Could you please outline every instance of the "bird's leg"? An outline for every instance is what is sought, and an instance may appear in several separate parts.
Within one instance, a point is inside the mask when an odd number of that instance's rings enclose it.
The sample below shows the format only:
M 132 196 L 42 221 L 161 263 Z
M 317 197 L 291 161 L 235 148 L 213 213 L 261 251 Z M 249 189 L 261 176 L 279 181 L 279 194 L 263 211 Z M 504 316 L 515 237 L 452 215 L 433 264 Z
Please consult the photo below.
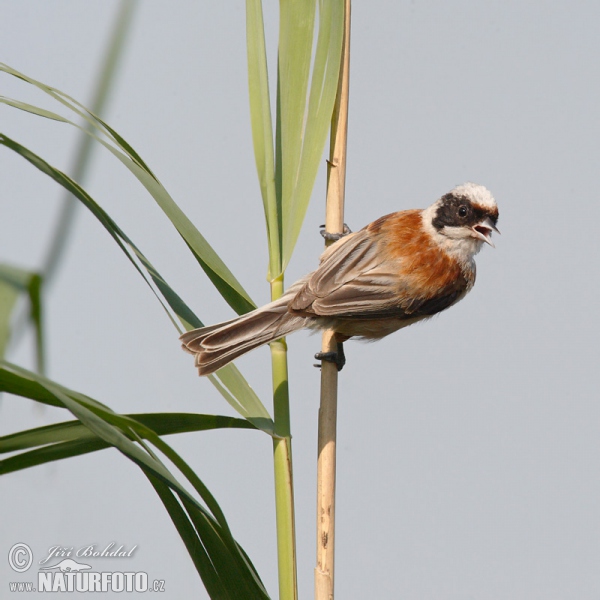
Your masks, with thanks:
M 330 233 L 325 230 L 325 225 L 321 225 L 320 233 L 323 238 L 328 241 L 337 241 L 352 232 L 346 223 L 344 223 L 343 232 L 341 233 Z
M 315 354 L 315 359 L 322 361 L 331 362 L 337 365 L 338 372 L 342 370 L 346 362 L 345 354 L 344 351 L 343 342 L 337 342 L 337 351 L 333 352 L 319 352 Z M 313 365 L 320 368 L 322 366 L 319 364 Z

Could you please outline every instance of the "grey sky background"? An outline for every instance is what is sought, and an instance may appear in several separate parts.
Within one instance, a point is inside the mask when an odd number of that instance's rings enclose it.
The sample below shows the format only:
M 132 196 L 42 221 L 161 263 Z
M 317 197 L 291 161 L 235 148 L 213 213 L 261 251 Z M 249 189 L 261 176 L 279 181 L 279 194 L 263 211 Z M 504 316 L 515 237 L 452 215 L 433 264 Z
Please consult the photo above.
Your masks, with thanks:
M 346 221 L 354 230 L 391 211 L 427 206 L 455 185 L 469 180 L 486 185 L 498 199 L 501 235 L 478 256 L 478 279 L 472 294 L 445 314 L 374 344 L 347 343 L 348 364 L 340 379 L 336 572 L 338 598 L 478 599 L 597 599 L 600 594 L 600 408 L 598 400 L 598 177 L 600 104 L 598 6 L 597 2 L 437 2 L 355 2 L 353 9 L 349 151 Z M 259 304 L 268 301 L 266 237 L 249 127 L 243 2 L 142 2 L 105 119 L 133 145 Z M 67 256 L 46 304 L 50 377 L 124 412 L 173 411 L 234 414 L 208 381 L 200 380 L 162 309 L 102 227 L 82 208 Z M 29 543 L 38 559 L 50 547 L 116 543 L 139 547 L 126 566 L 166 581 L 165 599 L 207 597 L 167 513 L 138 468 L 113 449 L 0 477 L 0 582 L 26 579 L 10 571 L 5 556 L 15 542 Z M 0 60 L 87 103 L 117 5 L 116 1 L 38 0 L 22 3 L 0 0 Z M 271 442 L 261 432 L 217 431 L 168 438 L 217 497 L 238 540 L 248 552 L 273 597 L 277 597 Z M 233 316 L 149 196 L 108 153 L 99 149 L 86 188 L 141 248 L 206 324 Z M 316 437 L 319 373 L 312 365 L 319 338 L 300 332 L 289 339 L 300 597 L 313 596 Z M 55 184 L 5 149 L 0 158 L 0 260 L 36 268 L 41 262 L 62 193 Z M 69 128 L 0 106 L 0 129 L 62 169 L 69 166 L 76 134 Z M 324 214 L 324 174 L 322 170 L 286 281 L 290 283 L 316 266 L 323 245 L 317 230 Z M 6 396 L 1 402 L 0 434 L 69 419 L 69 414 Z M 237 363 L 268 407 L 270 390 L 269 351 L 260 348 Z M 25 85 L 3 75 L 0 93 L 58 108 Z M 277 2 L 264 3 L 271 67 L 276 66 Z M 9 358 L 30 367 L 32 347 L 29 339 Z M 103 570 L 123 570 L 123 561 L 106 562 Z

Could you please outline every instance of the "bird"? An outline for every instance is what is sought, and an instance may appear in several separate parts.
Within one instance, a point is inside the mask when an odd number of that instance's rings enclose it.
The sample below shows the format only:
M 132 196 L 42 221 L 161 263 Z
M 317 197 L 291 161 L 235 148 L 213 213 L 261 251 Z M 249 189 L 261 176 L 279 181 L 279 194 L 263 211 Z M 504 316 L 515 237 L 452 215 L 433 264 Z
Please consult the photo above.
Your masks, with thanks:
M 231 320 L 186 332 L 180 338 L 184 349 L 195 356 L 195 364 L 200 375 L 209 375 L 251 350 L 279 339 L 301 329 L 321 330 L 328 329 L 335 331 L 337 352 L 317 353 L 314 358 L 335 362 L 340 371 L 345 362 L 343 343 L 351 338 L 378 340 L 400 329 L 429 318 L 459 302 L 474 286 L 476 274 L 475 256 L 485 243 L 493 247 L 492 232 L 500 233 L 496 227 L 499 215 L 497 204 L 490 191 L 482 185 L 467 182 L 452 189 L 427 208 L 406 210 L 385 215 L 359 230 L 342 236 L 323 252 L 318 268 L 292 285 L 279 299 Z

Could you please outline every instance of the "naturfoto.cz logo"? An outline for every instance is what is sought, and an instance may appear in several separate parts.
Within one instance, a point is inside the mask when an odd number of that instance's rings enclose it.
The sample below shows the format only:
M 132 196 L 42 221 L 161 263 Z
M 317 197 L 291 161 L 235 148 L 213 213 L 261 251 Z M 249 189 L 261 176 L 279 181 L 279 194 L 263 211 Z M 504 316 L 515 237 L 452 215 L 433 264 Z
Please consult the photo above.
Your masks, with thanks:
M 31 581 L 9 582 L 9 591 L 14 592 L 130 592 L 165 591 L 164 580 L 150 580 L 146 572 L 120 571 L 111 572 L 93 569 L 92 565 L 76 560 L 70 557 L 113 558 L 130 558 L 137 546 L 128 551 L 123 545 L 117 547 L 114 542 L 99 551 L 93 544 L 78 549 L 58 546 L 51 547 L 39 564 L 36 582 Z M 27 544 L 18 543 L 11 548 L 8 555 L 9 566 L 17 573 L 23 573 L 29 569 L 33 562 L 33 552 Z

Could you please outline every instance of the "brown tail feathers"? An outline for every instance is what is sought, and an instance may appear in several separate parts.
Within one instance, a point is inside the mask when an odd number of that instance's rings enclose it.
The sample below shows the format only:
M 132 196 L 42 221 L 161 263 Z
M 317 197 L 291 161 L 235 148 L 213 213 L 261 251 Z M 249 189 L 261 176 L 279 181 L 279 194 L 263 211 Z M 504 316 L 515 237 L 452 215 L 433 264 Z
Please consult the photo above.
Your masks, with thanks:
M 208 375 L 223 367 L 241 355 L 253 349 L 278 339 L 306 326 L 306 317 L 294 315 L 288 311 L 289 297 L 283 297 L 278 300 L 240 317 L 222 323 L 193 330 L 182 335 L 180 339 L 185 350 L 195 355 L 195 364 L 200 375 Z

